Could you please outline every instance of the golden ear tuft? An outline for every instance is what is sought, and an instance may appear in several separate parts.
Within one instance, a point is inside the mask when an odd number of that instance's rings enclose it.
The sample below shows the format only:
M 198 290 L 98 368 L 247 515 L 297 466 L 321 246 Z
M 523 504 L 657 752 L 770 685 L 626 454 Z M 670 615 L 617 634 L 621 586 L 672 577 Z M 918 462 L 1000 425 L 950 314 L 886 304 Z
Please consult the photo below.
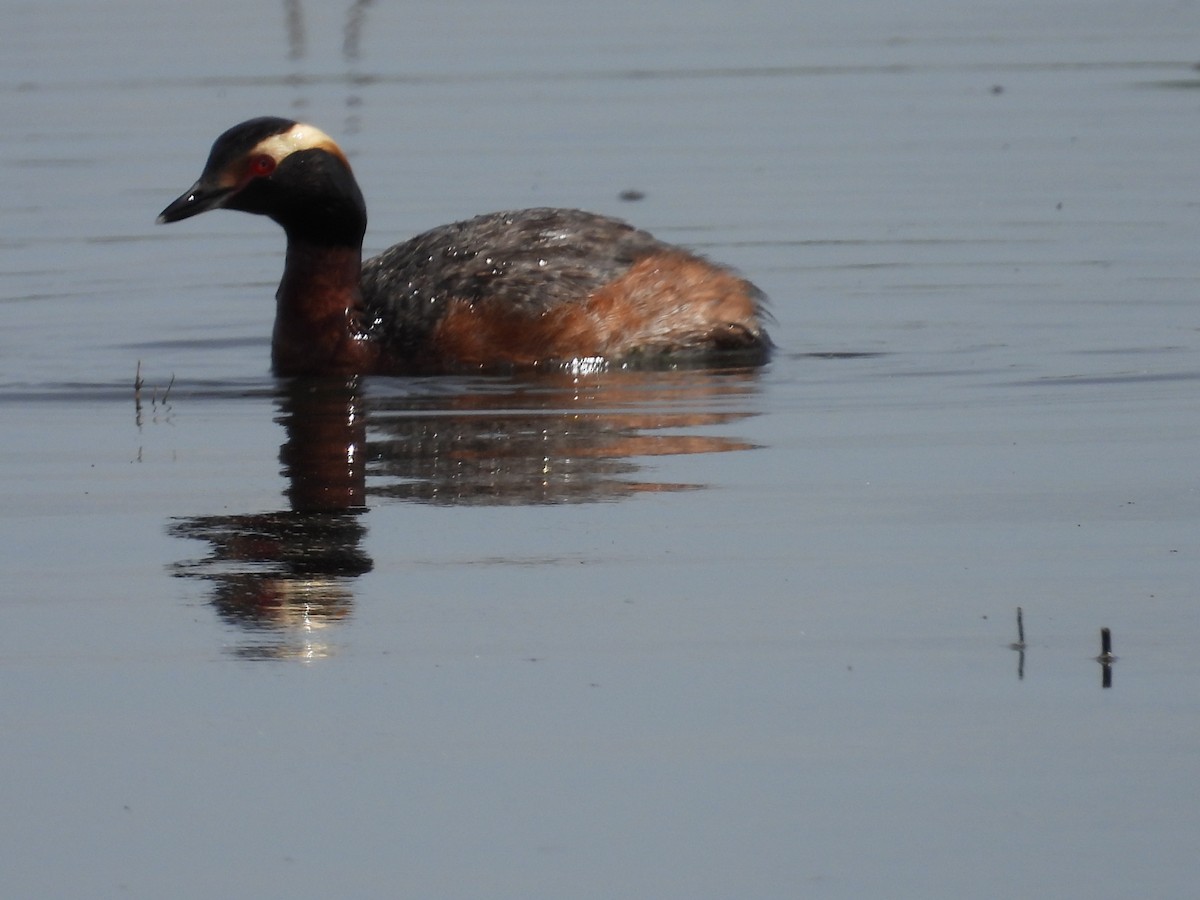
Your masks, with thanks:
M 327 134 L 314 126 L 302 123 L 297 123 L 285 132 L 265 138 L 256 145 L 253 152 L 269 155 L 278 163 L 288 156 L 295 152 L 303 150 L 320 149 L 336 157 L 349 169 L 349 163 L 344 153 L 334 140 Z

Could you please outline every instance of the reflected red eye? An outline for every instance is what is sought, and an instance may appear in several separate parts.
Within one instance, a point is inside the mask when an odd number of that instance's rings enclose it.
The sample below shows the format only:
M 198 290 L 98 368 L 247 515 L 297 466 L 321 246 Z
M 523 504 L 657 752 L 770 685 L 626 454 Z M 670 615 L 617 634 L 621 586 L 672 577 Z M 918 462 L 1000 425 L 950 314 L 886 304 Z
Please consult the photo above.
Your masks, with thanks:
M 263 154 L 255 157 L 251 160 L 249 171 L 253 177 L 264 177 L 270 175 L 276 167 L 276 162 L 273 157 Z

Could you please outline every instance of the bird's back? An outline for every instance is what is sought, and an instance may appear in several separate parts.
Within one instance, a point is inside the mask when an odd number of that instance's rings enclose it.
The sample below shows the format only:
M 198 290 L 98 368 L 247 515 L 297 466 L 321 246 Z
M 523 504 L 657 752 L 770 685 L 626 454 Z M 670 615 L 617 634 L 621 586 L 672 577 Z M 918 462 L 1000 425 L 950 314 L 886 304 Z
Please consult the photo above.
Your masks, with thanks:
M 756 333 L 737 328 L 738 342 L 758 340 L 757 323 L 761 294 L 735 275 L 614 218 L 571 209 L 536 208 L 492 213 L 432 229 L 389 249 L 364 263 L 361 282 L 366 330 L 398 358 L 417 359 L 432 352 L 442 356 L 451 355 L 446 344 L 475 341 L 467 332 L 492 331 L 489 341 L 506 340 L 513 345 L 509 363 L 594 355 L 620 355 L 621 348 L 613 346 L 614 334 L 633 347 L 657 340 L 661 349 L 684 348 L 690 343 L 712 338 L 704 311 L 683 309 L 699 303 L 715 309 L 712 296 L 682 297 L 672 284 L 657 285 L 635 272 L 664 264 L 692 266 L 694 282 L 721 281 L 717 294 L 733 293 L 746 300 L 736 318 Z M 630 323 L 643 320 L 645 334 L 632 333 Z M 463 350 L 465 366 L 476 365 L 469 350 Z M 594 302 L 607 292 L 609 296 L 602 310 Z

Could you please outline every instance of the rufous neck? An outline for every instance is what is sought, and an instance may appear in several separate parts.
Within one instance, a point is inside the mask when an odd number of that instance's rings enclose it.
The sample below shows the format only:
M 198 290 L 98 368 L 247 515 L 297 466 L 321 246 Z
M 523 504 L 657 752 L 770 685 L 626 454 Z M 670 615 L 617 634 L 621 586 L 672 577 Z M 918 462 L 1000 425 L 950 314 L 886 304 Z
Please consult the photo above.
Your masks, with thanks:
M 272 351 L 274 370 L 280 375 L 323 374 L 348 374 L 360 371 L 366 342 L 361 329 L 361 295 L 360 291 L 361 247 L 321 245 L 290 239 L 288 245 L 284 274 L 278 292 Z

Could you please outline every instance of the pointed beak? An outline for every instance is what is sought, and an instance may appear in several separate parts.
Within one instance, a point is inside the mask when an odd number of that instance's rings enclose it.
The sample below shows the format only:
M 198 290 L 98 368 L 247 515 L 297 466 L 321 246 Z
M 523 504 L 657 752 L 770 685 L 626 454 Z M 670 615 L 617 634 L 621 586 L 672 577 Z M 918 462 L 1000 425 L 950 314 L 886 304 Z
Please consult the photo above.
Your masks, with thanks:
M 157 218 L 156 223 L 161 224 L 179 221 L 209 210 L 220 208 L 235 192 L 235 188 L 218 186 L 208 183 L 202 178 L 165 208 Z

